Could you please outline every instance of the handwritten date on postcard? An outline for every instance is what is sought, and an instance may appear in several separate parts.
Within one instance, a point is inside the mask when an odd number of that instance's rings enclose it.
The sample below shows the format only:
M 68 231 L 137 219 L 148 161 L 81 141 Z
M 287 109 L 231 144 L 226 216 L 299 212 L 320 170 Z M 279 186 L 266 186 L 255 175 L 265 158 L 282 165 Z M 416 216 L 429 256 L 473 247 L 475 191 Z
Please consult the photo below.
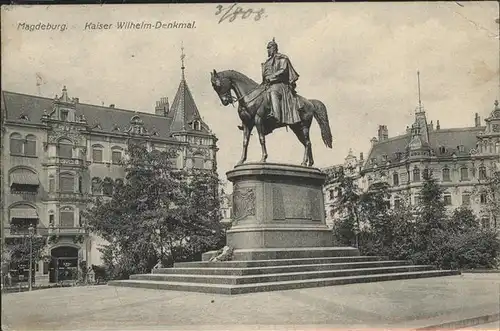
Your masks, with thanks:
M 249 19 L 253 18 L 255 22 L 266 16 L 264 15 L 265 11 L 262 7 L 258 10 L 250 9 L 245 9 L 239 6 L 238 7 L 236 3 L 226 7 L 222 5 L 216 6 L 217 10 L 215 14 L 216 16 L 220 16 L 219 24 L 225 21 L 232 22 L 238 18 L 245 19 Z

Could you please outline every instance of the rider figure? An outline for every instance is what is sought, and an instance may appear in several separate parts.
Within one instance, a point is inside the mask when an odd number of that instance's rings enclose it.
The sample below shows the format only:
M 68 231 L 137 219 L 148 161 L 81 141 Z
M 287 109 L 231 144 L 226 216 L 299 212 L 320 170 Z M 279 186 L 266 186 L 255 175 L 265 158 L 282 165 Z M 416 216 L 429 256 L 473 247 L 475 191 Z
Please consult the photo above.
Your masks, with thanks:
M 274 39 L 267 44 L 268 59 L 262 65 L 262 69 L 263 83 L 268 89 L 272 105 L 272 110 L 268 116 L 276 122 L 280 124 L 293 124 L 300 121 L 300 117 L 298 111 L 300 107 L 295 91 L 296 83 L 299 77 L 298 73 L 294 69 L 288 57 L 282 54 L 278 53 L 278 46 Z

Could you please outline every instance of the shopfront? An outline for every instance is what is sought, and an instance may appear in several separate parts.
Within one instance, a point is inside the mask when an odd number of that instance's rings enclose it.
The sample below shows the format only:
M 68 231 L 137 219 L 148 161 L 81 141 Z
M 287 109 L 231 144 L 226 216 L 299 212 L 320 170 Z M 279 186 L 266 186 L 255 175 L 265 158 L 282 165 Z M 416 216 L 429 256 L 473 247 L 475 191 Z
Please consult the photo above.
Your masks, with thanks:
M 77 280 L 78 278 L 78 249 L 74 247 L 62 246 L 63 247 L 58 247 L 51 250 L 51 260 L 49 268 L 49 282 L 53 283 Z

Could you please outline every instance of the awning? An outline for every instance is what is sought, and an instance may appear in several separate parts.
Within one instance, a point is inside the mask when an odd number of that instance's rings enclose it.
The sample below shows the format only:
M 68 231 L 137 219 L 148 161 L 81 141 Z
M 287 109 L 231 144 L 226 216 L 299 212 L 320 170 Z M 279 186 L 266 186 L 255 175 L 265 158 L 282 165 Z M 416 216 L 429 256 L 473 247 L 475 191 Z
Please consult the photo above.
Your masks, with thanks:
M 26 172 L 15 172 L 10 175 L 10 177 L 11 187 L 13 184 L 20 185 L 26 185 L 39 186 L 39 180 L 37 174 L 30 172 L 24 171 Z
M 16 218 L 21 219 L 37 219 L 39 218 L 35 209 L 19 208 L 14 208 L 10 210 L 10 218 L 12 219 Z

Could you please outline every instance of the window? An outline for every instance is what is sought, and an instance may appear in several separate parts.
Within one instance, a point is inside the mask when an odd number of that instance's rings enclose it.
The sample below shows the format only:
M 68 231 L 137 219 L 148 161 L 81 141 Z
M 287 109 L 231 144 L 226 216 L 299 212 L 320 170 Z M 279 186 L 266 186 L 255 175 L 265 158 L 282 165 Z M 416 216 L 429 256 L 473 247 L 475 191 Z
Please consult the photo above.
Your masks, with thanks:
M 60 227 L 66 227 L 66 228 L 70 227 L 74 227 L 74 212 L 72 208 L 70 207 L 62 207 L 60 211 Z
M 485 193 L 481 193 L 480 196 L 480 203 L 482 204 L 486 204 L 487 202 L 487 194 Z
M 468 169 L 464 167 L 460 169 L 461 176 L 461 180 L 463 181 L 468 180 Z
M 479 169 L 479 180 L 486 180 L 487 178 L 486 167 L 482 166 Z
M 450 172 L 451 171 L 447 168 L 444 168 L 442 171 L 443 181 L 451 181 Z
M 92 194 L 97 195 L 101 194 L 101 182 L 100 178 L 94 177 L 92 180 Z
M 490 223 L 489 219 L 485 217 L 486 218 L 482 218 L 481 220 L 481 224 L 482 228 L 485 228 L 486 229 L 490 227 Z
M 103 147 L 99 145 L 97 145 L 92 147 L 92 158 L 94 162 L 102 162 L 103 158 Z
M 471 201 L 470 198 L 470 194 L 465 193 L 465 194 L 462 195 L 462 205 L 467 206 L 469 206 Z
M 78 193 L 81 193 L 79 194 L 83 193 L 83 180 L 82 176 L 79 176 L 78 179 Z
M 24 149 L 24 154 L 28 156 L 36 156 L 36 137 L 33 135 L 28 135 L 26 138 Z
M 59 141 L 58 148 L 58 157 L 67 158 L 71 158 L 74 156 L 72 155 L 73 149 L 73 145 L 71 141 L 66 139 L 62 139 Z
M 440 146 L 439 149 L 440 154 L 445 154 L 446 152 L 446 148 L 442 146 Z
M 336 187 L 336 194 L 337 198 L 341 198 L 343 193 L 342 194 L 342 190 L 339 186 L 337 189 Z
M 103 195 L 108 197 L 112 196 L 113 192 L 113 182 L 111 178 L 107 177 L 106 177 L 103 182 Z
M 397 196 L 394 200 L 394 207 L 397 208 L 401 207 L 401 199 L 398 197 Z
M 420 170 L 417 168 L 416 167 L 413 171 L 413 181 L 415 182 L 419 182 L 420 180 Z
M 394 173 L 393 176 L 393 184 L 394 186 L 398 186 L 399 184 L 399 175 L 396 173 Z
M 49 214 L 49 226 L 52 227 L 54 226 L 54 214 Z
M 121 160 L 122 156 L 122 155 L 121 151 L 112 151 L 112 163 L 115 164 L 119 164 Z
M 415 205 L 416 205 L 420 204 L 421 200 L 420 196 L 419 195 L 415 195 L 414 200 Z
M 55 192 L 55 179 L 53 175 L 50 175 L 49 178 L 49 192 Z
M 424 179 L 428 179 L 429 178 L 431 173 L 429 169 L 427 168 L 426 167 L 423 171 L 423 177 Z
M 451 195 L 449 194 L 445 194 L 444 197 L 444 205 L 447 206 L 451 206 L 452 204 Z
M 67 121 L 68 117 L 68 111 L 64 110 L 61 110 L 60 113 L 60 117 L 61 121 Z
M 13 133 L 10 137 L 10 153 L 20 155 L 18 154 L 23 154 L 23 140 L 21 135 L 17 133 Z
M 329 189 L 329 194 L 330 200 L 332 200 L 336 197 L 334 195 L 334 191 L 332 188 L 330 191 Z
M 74 177 L 72 174 L 66 173 L 64 173 L 60 175 L 60 191 L 63 192 L 69 193 L 73 193 L 75 188 L 74 181 Z

